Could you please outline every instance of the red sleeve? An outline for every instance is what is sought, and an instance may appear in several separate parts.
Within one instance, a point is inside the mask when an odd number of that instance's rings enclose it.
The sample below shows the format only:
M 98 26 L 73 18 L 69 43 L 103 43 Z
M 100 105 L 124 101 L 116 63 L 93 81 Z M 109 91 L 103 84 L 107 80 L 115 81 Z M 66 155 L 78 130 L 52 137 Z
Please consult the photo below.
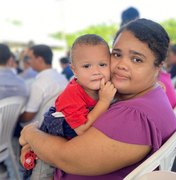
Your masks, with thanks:
M 73 129 L 83 124 L 87 121 L 87 114 L 89 113 L 89 109 L 87 105 L 86 100 L 83 93 L 76 87 L 71 87 L 67 88 L 66 88 L 62 94 L 58 97 L 55 104 L 56 106 L 56 111 L 61 112 L 63 113 L 67 122 Z

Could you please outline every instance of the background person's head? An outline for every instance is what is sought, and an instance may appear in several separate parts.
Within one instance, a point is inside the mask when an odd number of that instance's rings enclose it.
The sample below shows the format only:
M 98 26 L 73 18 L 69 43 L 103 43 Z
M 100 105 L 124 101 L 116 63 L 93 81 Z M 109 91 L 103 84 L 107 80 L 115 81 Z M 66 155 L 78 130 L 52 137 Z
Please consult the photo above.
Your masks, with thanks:
M 23 66 L 24 71 L 25 70 L 31 67 L 30 63 L 30 59 L 28 55 L 24 55 L 23 60 L 22 58 Z
M 168 56 L 168 57 L 167 61 L 169 65 L 171 65 L 176 64 L 176 44 L 171 44 L 173 45 L 170 45 Z
M 8 46 L 4 44 L 0 44 L 0 66 L 6 66 L 7 65 L 9 60 L 10 60 L 11 56 L 11 52 Z
M 61 57 L 59 60 L 61 68 L 63 69 L 71 64 L 70 63 L 69 57 L 64 56 L 66 57 Z
M 51 68 L 52 64 L 53 53 L 52 52 L 51 48 L 49 46 L 41 44 L 42 45 L 35 45 L 31 47 L 30 48 L 28 52 L 28 57 L 29 55 L 31 67 L 35 70 L 40 72 L 41 71 L 45 69 Z
M 124 26 L 118 31 L 114 40 L 112 53 L 111 60 L 111 65 L 112 81 L 119 92 L 124 94 L 128 97 L 132 97 L 145 92 L 149 90 L 155 86 L 162 62 L 166 59 L 169 43 L 169 39 L 168 35 L 164 29 L 161 25 L 153 21 L 145 19 L 138 19 L 129 23 Z
M 84 87 L 88 89 L 97 90 L 100 88 L 100 82 L 103 77 L 107 82 L 110 78 L 110 54 L 109 47 L 106 41 L 101 37 L 97 35 L 93 34 L 87 34 L 77 38 L 73 44 L 70 52 L 71 66 L 75 76 L 80 84 Z
M 121 25 L 119 26 L 122 26 L 127 23 L 133 20 L 140 18 L 140 16 L 139 12 L 136 8 L 132 7 L 130 7 L 126 9 L 122 12 L 121 17 Z

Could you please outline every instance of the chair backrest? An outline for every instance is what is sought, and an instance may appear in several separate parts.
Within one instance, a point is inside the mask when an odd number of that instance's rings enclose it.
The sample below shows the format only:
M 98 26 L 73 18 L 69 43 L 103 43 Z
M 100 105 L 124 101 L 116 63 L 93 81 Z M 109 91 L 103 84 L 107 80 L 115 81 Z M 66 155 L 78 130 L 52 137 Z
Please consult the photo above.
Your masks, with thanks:
M 157 168 L 159 168 L 159 170 L 171 170 L 171 169 L 173 165 L 174 160 L 176 156 L 176 131 L 160 148 L 160 149 L 153 154 L 141 164 L 124 178 L 124 180 L 136 180 L 141 176 L 149 172 L 151 172 Z
M 145 174 L 138 179 L 140 180 L 176 180 L 176 174 L 175 172 L 167 171 L 152 171 L 154 172 L 150 172 Z
M 59 92 L 55 94 L 51 97 L 47 97 L 49 98 L 45 99 L 41 105 L 39 110 L 34 118 L 34 119 L 33 123 L 35 121 L 39 121 L 39 125 L 41 125 L 43 121 L 45 112 L 47 112 L 51 106 L 54 106 L 55 101 L 57 97 L 58 97 L 61 92 Z
M 11 96 L 13 97 L 8 97 L 0 100 L 0 151 L 4 149 L 3 148 L 7 147 L 9 143 L 11 143 L 12 134 L 13 134 L 18 118 L 22 111 L 24 107 L 26 100 L 26 98 L 21 96 Z

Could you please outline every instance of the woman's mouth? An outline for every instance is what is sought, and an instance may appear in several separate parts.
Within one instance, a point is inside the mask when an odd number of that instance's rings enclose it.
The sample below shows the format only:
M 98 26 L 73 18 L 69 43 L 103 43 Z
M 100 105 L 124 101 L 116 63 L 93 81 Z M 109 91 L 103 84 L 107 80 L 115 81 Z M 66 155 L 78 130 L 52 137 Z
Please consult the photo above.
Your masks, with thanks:
M 127 75 L 125 75 L 118 73 L 114 73 L 115 78 L 119 80 L 128 80 L 129 79 Z

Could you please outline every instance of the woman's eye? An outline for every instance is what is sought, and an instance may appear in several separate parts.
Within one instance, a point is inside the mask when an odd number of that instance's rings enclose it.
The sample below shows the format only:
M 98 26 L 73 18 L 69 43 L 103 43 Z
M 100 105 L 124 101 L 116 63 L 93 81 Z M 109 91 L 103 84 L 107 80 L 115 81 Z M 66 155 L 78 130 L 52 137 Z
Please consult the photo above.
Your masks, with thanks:
M 122 55 L 119 53 L 114 52 L 113 51 L 112 56 L 116 57 L 120 57 Z
M 133 58 L 132 61 L 137 63 L 141 63 L 143 61 L 139 58 Z

